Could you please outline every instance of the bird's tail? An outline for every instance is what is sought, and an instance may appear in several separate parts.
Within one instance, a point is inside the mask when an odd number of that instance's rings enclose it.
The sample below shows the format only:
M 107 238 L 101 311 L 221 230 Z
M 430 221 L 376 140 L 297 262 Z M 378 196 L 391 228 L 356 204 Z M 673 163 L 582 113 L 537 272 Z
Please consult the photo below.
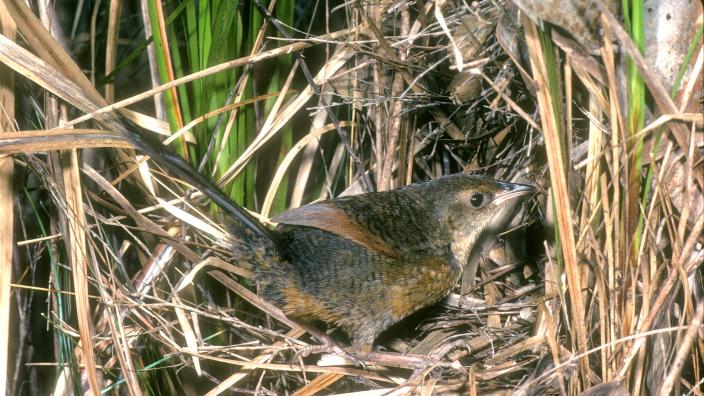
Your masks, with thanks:
M 127 131 L 124 131 L 127 138 L 135 147 L 135 149 L 149 156 L 163 167 L 172 171 L 180 178 L 199 190 L 223 210 L 227 217 L 228 228 L 233 236 L 232 245 L 233 261 L 239 266 L 250 271 L 255 283 L 261 287 L 267 299 L 274 303 L 283 301 L 283 296 L 278 294 L 293 282 L 299 286 L 299 279 L 293 279 L 298 274 L 290 269 L 290 265 L 280 254 L 274 234 L 243 208 L 231 200 L 212 182 L 207 179 L 180 157 L 171 152 L 168 148 L 141 135 L 138 126 L 128 119 L 122 116 L 118 116 Z
M 243 208 L 231 200 L 212 182 L 199 173 L 189 164 L 180 157 L 173 153 L 166 147 L 147 138 L 138 132 L 139 126 L 123 116 L 118 116 L 119 120 L 125 127 L 126 138 L 134 145 L 135 149 L 149 156 L 162 166 L 173 171 L 180 178 L 199 190 L 223 210 L 237 225 L 240 230 L 248 235 L 267 240 L 273 239 L 269 230 Z

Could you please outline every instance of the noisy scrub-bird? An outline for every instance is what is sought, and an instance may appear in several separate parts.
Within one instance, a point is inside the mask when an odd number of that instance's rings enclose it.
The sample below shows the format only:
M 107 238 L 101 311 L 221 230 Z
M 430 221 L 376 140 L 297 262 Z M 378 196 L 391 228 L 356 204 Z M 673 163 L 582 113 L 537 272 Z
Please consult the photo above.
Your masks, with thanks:
M 132 132 L 128 136 L 137 149 L 152 157 L 163 166 L 178 171 L 178 176 L 203 192 L 232 217 L 242 239 L 251 238 L 253 245 L 272 250 L 249 260 L 254 278 L 265 298 L 281 309 L 287 316 L 304 321 L 318 320 L 338 326 L 348 334 L 352 342 L 351 353 L 362 357 L 370 352 L 375 338 L 386 329 L 416 311 L 436 302 L 449 293 L 459 278 L 472 250 L 486 233 L 498 233 L 497 225 L 504 224 L 513 212 L 516 202 L 534 192 L 534 187 L 463 174 L 455 174 L 385 192 L 374 192 L 322 201 L 288 211 L 271 218 L 278 226 L 273 230 L 265 227 L 242 208 L 230 200 L 214 185 L 179 158 Z M 248 246 L 245 239 L 239 245 Z

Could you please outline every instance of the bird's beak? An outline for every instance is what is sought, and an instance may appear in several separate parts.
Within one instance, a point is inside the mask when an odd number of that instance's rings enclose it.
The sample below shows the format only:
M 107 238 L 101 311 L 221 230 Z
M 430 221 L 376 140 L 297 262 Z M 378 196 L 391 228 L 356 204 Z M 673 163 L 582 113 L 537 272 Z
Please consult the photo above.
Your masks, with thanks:
M 497 192 L 495 198 L 492 202 L 493 205 L 500 205 L 509 200 L 523 196 L 528 195 L 535 193 L 536 189 L 534 186 L 524 184 L 510 183 L 501 183 L 503 188 L 503 189 Z

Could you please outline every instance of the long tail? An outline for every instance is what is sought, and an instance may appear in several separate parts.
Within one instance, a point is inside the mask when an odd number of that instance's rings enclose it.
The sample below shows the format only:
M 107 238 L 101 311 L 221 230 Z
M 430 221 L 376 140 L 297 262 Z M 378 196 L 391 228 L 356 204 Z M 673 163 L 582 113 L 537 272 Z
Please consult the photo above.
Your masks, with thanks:
M 257 237 L 272 241 L 273 237 L 270 231 L 266 228 L 243 208 L 231 200 L 212 182 L 208 180 L 180 157 L 170 151 L 167 147 L 151 141 L 139 133 L 140 127 L 125 117 L 118 115 L 119 120 L 125 127 L 126 137 L 137 149 L 168 169 L 175 169 L 179 177 L 199 190 L 208 197 L 242 227 L 242 231 L 248 230 L 255 233 Z

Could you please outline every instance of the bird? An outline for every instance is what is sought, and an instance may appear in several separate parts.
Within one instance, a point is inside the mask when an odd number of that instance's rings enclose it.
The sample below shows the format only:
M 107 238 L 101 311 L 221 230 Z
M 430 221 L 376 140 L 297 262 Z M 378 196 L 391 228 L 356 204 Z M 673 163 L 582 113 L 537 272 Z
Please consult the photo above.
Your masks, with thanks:
M 480 247 L 482 240 L 495 236 L 510 219 L 518 201 L 536 192 L 531 185 L 504 182 L 465 173 L 453 174 L 391 190 L 329 199 L 286 211 L 271 218 L 276 228 L 268 228 L 224 195 L 218 188 L 179 157 L 143 138 L 135 131 L 127 136 L 134 146 L 200 190 L 227 213 L 239 239 L 237 256 L 248 266 L 264 299 L 281 309 L 285 315 L 305 323 L 320 321 L 340 327 L 351 339 L 350 354 L 364 358 L 371 352 L 376 338 L 384 331 L 416 311 L 435 303 L 450 293 L 459 279 L 470 255 Z
M 374 192 L 322 201 L 284 212 L 270 219 L 277 225 L 278 248 L 283 260 L 277 264 L 285 268 L 283 277 L 271 278 L 268 273 L 262 274 L 260 284 L 265 298 L 281 308 L 286 315 L 305 320 L 319 320 L 339 326 L 352 340 L 351 351 L 360 356 L 370 353 L 374 341 L 382 332 L 411 314 L 440 300 L 450 292 L 458 281 L 473 250 L 480 248 L 482 238 L 494 236 L 508 222 L 519 198 L 529 196 L 535 189 L 530 185 L 502 182 L 468 174 L 458 173 L 384 192 Z M 267 267 L 253 270 L 268 272 Z

